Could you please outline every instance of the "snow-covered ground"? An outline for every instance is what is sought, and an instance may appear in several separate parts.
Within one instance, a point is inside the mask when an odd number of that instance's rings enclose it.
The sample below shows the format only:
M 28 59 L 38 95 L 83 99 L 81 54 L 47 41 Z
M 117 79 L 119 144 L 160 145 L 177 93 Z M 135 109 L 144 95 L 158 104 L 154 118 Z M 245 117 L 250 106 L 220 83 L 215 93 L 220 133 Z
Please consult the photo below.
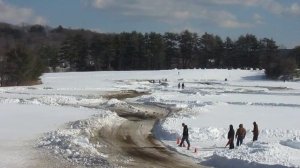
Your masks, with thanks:
M 43 85 L 24 87 L 14 87 L 0 88 L 0 144 L 10 144 L 15 141 L 19 144 L 42 136 L 39 145 L 50 149 L 59 155 L 77 162 L 84 160 L 85 164 L 94 164 L 96 158 L 102 158 L 105 165 L 105 156 L 98 150 L 101 145 L 91 144 L 87 138 L 91 134 L 94 127 L 112 126 L 124 120 L 114 113 L 107 110 L 106 107 L 125 102 L 114 100 L 107 100 L 102 97 L 107 91 L 134 90 L 148 91 L 152 94 L 126 100 L 141 103 L 148 102 L 170 104 L 182 109 L 179 113 L 173 114 L 158 124 L 155 130 L 155 135 L 171 148 L 191 157 L 205 165 L 216 167 L 300 167 L 300 126 L 299 122 L 300 112 L 300 82 L 269 81 L 263 78 L 263 71 L 249 70 L 225 70 L 194 69 L 190 70 L 140 71 L 65 73 L 50 73 L 42 76 Z M 243 145 L 233 150 L 225 148 L 227 134 L 230 123 L 236 128 L 241 122 L 246 129 L 247 134 Z M 9 147 L 0 145 L 0 167 L 13 167 L 14 159 L 22 160 L 23 155 L 16 156 Z M 181 122 L 188 124 L 191 144 L 191 151 L 178 147 L 175 140 L 181 136 L 182 131 Z M 260 132 L 257 142 L 252 142 L 252 122 L 257 121 Z M 179 82 L 184 82 L 186 87 L 182 89 L 176 88 Z M 52 131 L 43 136 L 42 133 Z M 69 125 L 62 124 L 72 121 Z M 148 82 L 155 79 L 155 83 Z M 15 149 L 17 145 L 10 145 Z M 88 160 L 86 156 L 92 156 Z M 224 81 L 225 77 L 229 81 Z

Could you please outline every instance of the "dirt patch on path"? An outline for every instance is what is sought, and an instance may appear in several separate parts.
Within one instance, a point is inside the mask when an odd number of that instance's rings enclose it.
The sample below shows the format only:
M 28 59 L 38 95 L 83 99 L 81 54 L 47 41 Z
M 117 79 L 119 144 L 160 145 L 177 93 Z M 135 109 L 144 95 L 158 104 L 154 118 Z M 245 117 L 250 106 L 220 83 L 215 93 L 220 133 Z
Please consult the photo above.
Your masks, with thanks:
M 107 99 L 111 99 L 114 98 L 119 100 L 123 100 L 127 98 L 132 98 L 144 95 L 151 94 L 147 92 L 140 92 L 133 90 L 123 90 L 125 91 L 111 92 L 108 94 L 104 96 L 103 97 Z

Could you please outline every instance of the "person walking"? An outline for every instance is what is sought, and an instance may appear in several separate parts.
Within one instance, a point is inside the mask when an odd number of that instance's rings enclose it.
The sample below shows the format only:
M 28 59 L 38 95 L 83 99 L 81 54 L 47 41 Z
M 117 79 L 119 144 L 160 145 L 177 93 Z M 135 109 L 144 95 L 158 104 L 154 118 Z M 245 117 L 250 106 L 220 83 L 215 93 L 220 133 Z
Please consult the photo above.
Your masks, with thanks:
M 188 138 L 189 136 L 188 132 L 188 128 L 186 124 L 184 123 L 182 123 L 183 131 L 182 138 L 180 143 L 179 146 L 182 147 L 182 145 L 184 142 L 185 139 L 188 145 L 187 150 L 191 149 L 190 148 L 190 143 Z
M 254 127 L 252 131 L 253 133 L 253 141 L 257 141 L 259 133 L 258 126 L 256 122 L 253 122 L 253 125 Z
M 180 85 L 181 86 L 179 82 L 178 84 L 178 89 L 180 89 Z
M 239 124 L 239 127 L 236 132 L 236 137 L 237 141 L 236 145 L 239 146 L 243 143 L 243 139 L 244 139 L 246 134 L 246 130 L 243 128 L 243 124 Z
M 230 125 L 229 128 L 228 136 L 226 137 L 228 137 L 228 141 L 225 147 L 228 145 L 229 145 L 229 149 L 234 149 L 234 138 L 235 132 L 233 128 L 233 125 Z
M 181 88 L 182 86 L 182 88 L 183 90 L 185 86 L 183 82 Z

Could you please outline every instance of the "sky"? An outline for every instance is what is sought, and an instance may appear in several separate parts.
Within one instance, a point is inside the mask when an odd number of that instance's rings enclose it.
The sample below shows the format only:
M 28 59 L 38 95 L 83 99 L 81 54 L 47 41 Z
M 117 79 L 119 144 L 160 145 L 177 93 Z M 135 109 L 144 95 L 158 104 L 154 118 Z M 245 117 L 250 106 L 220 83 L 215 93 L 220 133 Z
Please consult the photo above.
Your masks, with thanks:
M 181 32 L 185 29 L 202 35 L 206 32 L 221 36 L 224 40 L 227 36 L 235 40 L 240 36 L 248 33 L 256 35 L 260 39 L 265 37 L 274 39 L 280 47 L 293 48 L 300 45 L 300 0 L 0 0 L 0 22 L 5 22 L 19 25 L 24 23 L 48 25 L 54 27 L 61 25 L 68 28 L 81 28 L 88 29 L 99 32 L 129 32 L 134 31 L 143 32 L 156 32 L 160 33 L 169 32 Z

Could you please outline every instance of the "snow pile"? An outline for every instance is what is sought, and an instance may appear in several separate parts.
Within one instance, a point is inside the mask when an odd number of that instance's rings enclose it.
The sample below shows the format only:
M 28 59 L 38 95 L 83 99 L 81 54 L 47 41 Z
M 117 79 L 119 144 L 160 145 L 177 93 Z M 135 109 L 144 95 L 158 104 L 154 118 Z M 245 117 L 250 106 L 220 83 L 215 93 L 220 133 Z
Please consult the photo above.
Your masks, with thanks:
M 300 137 L 296 137 L 292 139 L 290 139 L 283 141 L 280 142 L 281 144 L 292 148 L 299 149 L 300 149 Z
M 227 137 L 227 131 L 225 129 L 221 128 L 208 127 L 205 127 L 201 128 L 196 128 L 190 129 L 191 135 L 191 137 L 190 135 L 191 140 L 200 140 L 207 141 L 218 140 L 223 139 Z
M 207 165 L 219 167 L 267 167 L 272 165 L 274 167 L 285 167 L 283 166 L 292 167 L 296 167 L 296 165 L 291 164 L 289 157 L 289 152 L 285 150 L 282 146 L 276 143 L 267 143 L 257 141 L 259 142 L 249 143 L 241 146 L 234 150 L 222 149 L 216 150 L 211 157 L 207 159 L 204 163 Z
M 51 150 L 54 154 L 59 155 L 66 159 L 75 164 L 79 164 L 89 166 L 93 166 L 110 167 L 105 154 L 101 153 L 101 149 L 106 147 L 96 142 L 92 142 L 91 139 L 96 136 L 94 133 L 95 131 L 104 127 L 112 127 L 117 125 L 115 124 L 121 124 L 124 119 L 120 118 L 116 114 L 109 111 L 106 111 L 101 114 L 94 115 L 92 118 L 85 120 L 80 120 L 70 123 L 68 128 L 62 129 L 47 133 L 44 137 L 41 138 L 37 146 Z
M 108 106 L 112 107 L 116 106 L 128 104 L 126 102 L 118 100 L 119 99 L 111 99 L 107 101 L 106 104 Z

